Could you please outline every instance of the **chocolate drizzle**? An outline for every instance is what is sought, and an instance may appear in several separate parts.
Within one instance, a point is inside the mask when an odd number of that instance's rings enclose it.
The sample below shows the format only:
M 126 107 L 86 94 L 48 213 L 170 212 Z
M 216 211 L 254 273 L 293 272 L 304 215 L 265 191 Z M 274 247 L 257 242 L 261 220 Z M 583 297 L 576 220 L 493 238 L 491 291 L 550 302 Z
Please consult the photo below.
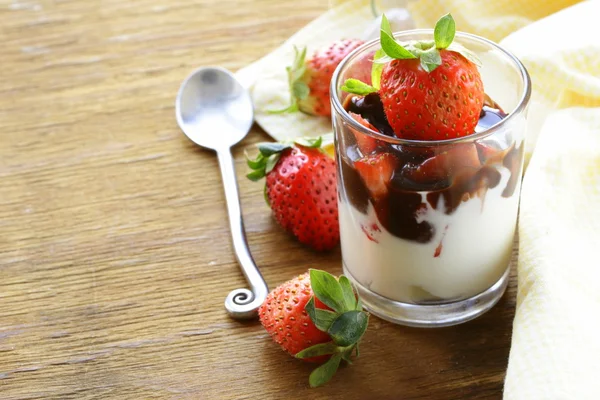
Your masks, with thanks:
M 377 152 L 388 152 L 394 155 L 398 161 L 386 195 L 378 198 L 373 198 L 359 174 L 351 165 L 355 159 L 349 150 L 347 157 L 340 157 L 340 191 L 344 191 L 345 197 L 360 213 L 366 213 L 370 201 L 373 206 L 379 221 L 393 236 L 421 243 L 429 243 L 436 235 L 435 228 L 419 216 L 429 207 L 438 210 L 439 206 L 445 207 L 442 211 L 448 215 L 454 213 L 461 203 L 475 197 L 484 199 L 487 191 L 498 186 L 502 179 L 499 169 L 502 165 L 510 171 L 510 177 L 502 193 L 502 197 L 512 197 L 519 181 L 523 152 L 523 146 L 516 148 L 515 144 L 504 150 L 495 142 L 482 140 L 476 143 L 467 143 L 427 148 L 417 148 L 393 144 L 385 144 L 377 148 Z M 393 133 L 387 121 L 378 95 L 374 93 L 361 98 L 349 96 L 344 105 L 347 110 L 360 115 L 383 133 L 392 137 Z M 486 130 L 507 116 L 497 104 L 487 98 L 476 131 Z M 345 146 L 356 146 L 352 133 L 347 133 L 348 142 Z

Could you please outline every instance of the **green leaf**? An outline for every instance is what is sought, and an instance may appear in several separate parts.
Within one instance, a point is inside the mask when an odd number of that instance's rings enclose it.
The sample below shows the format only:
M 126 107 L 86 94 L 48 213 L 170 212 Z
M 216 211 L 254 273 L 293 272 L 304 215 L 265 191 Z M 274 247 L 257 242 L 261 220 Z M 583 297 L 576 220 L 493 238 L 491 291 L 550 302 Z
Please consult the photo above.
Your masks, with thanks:
M 354 348 L 355 349 L 355 353 L 356 357 L 359 357 L 360 353 L 359 352 L 359 344 L 357 343 Z
M 272 142 L 267 142 L 265 143 L 260 143 L 258 144 L 258 148 L 260 152 L 264 157 L 268 157 L 272 155 L 273 154 L 279 153 L 286 149 L 290 147 L 288 144 L 279 143 L 275 142 L 271 143 Z
M 463 46 L 455 42 L 454 42 L 446 49 L 448 50 L 456 52 L 460 54 L 468 60 L 477 66 L 479 67 L 483 66 L 481 61 L 475 53 L 467 49 Z
M 388 34 L 388 35 L 393 37 L 393 32 L 391 28 L 391 26 L 387 17 L 385 14 L 382 14 L 382 18 L 380 28 L 381 31 Z
M 337 318 L 339 315 L 328 310 L 319 309 L 315 307 L 314 302 L 314 297 L 311 297 L 305 306 L 305 309 L 309 316 L 312 321 L 318 329 L 324 332 L 328 331 L 332 324 Z
M 295 358 L 303 359 L 308 358 L 317 357 L 317 356 L 334 354 L 339 351 L 339 347 L 333 342 L 326 342 L 328 343 L 323 343 L 312 346 L 301 351 L 295 355 Z
M 320 136 L 316 138 L 311 138 L 301 137 L 294 140 L 294 142 L 300 145 L 311 148 L 320 148 L 322 144 L 322 137 Z
M 297 103 L 294 99 L 289 106 L 283 109 L 275 110 L 268 110 L 268 113 L 273 114 L 277 114 L 290 113 L 295 112 L 299 110 Z
M 317 368 L 310 374 L 309 381 L 310 386 L 314 388 L 322 385 L 328 382 L 333 376 L 337 370 L 339 366 L 342 357 L 341 353 L 337 353 L 332 356 L 327 362 Z
M 437 49 L 444 49 L 450 46 L 454 38 L 455 34 L 455 22 L 452 16 L 448 13 L 440 18 L 437 22 L 434 29 L 434 38 Z
M 328 332 L 336 344 L 343 347 L 349 346 L 357 343 L 363 335 L 367 328 L 368 322 L 368 316 L 365 312 L 353 310 L 344 313 L 337 318 L 330 327 Z
M 382 19 L 380 27 L 380 43 L 383 50 L 387 55 L 393 58 L 398 59 L 412 59 L 417 58 L 407 50 L 394 39 L 393 34 L 390 23 L 385 14 L 382 14 Z
M 342 359 L 349 363 L 351 366 L 353 363 L 351 359 L 351 356 L 355 346 L 353 346 L 348 349 L 342 352 Z
M 362 301 L 360 297 L 361 296 L 357 296 L 356 310 L 361 311 L 363 310 L 363 306 Z
M 279 160 L 281 155 L 281 153 L 276 153 L 269 156 L 266 160 L 265 171 L 265 175 L 270 173 L 273 169 Z
M 293 96 L 298 99 L 301 100 L 305 99 L 309 96 L 310 90 L 307 84 L 301 81 L 297 81 L 293 82 L 292 87 Z
M 271 204 L 268 197 L 267 188 L 266 183 L 264 186 L 263 193 L 264 199 L 267 205 L 270 207 Z
M 375 54 L 372 66 L 371 76 L 372 86 L 377 89 L 380 89 L 380 84 L 381 74 L 384 67 L 386 63 L 382 63 L 376 62 L 384 57 L 388 58 L 383 50 L 384 49 L 378 49 Z
M 347 79 L 341 88 L 341 90 L 351 93 L 361 95 L 365 95 L 379 91 L 374 87 L 369 85 L 356 79 Z
M 256 170 L 251 172 L 246 175 L 246 177 L 252 181 L 257 181 L 261 179 L 265 176 L 265 174 L 264 170 L 260 169 L 258 169 Z
M 422 68 L 429 72 L 433 71 L 436 68 L 442 64 L 441 56 L 439 50 L 435 48 L 431 48 L 431 49 L 421 52 L 420 57 L 420 61 Z
M 344 303 L 342 289 L 337 279 L 332 275 L 322 270 L 310 269 L 310 280 L 312 289 L 316 297 L 327 306 L 337 312 L 342 312 L 344 308 Z
M 395 59 L 414 59 L 417 57 L 397 42 L 392 36 L 382 30 L 380 37 L 381 46 L 385 53 L 389 56 Z
M 256 159 L 253 160 L 246 155 L 248 167 L 254 170 L 263 168 L 264 167 L 266 163 L 266 159 L 259 153 L 256 158 Z
M 344 311 L 354 310 L 356 306 L 356 298 L 351 284 L 347 277 L 343 275 L 341 275 L 338 280 L 342 289 L 344 300 L 345 307 Z

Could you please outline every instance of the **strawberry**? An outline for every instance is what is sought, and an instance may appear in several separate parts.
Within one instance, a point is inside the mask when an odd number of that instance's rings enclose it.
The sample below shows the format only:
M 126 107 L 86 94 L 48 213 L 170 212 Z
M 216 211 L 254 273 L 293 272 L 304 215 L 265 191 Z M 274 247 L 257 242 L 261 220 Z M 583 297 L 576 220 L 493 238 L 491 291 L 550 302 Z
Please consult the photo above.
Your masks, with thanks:
M 265 193 L 266 199 L 272 210 L 274 217 L 285 230 L 291 232 L 300 242 L 309 246 L 316 250 L 330 250 L 339 243 L 339 232 L 337 202 L 336 173 L 334 160 L 319 148 L 322 142 L 319 138 L 311 140 L 299 140 L 292 144 L 272 143 L 259 144 L 259 154 L 255 160 L 248 160 L 248 164 L 253 171 L 246 176 L 250 179 L 256 181 L 266 176 Z
M 358 131 L 352 129 L 357 145 L 362 154 L 365 155 L 372 153 L 378 146 L 377 140 Z M 360 115 L 350 112 L 350 115 L 360 124 L 372 130 L 377 132 L 378 130 L 371 124 Z
M 354 163 L 355 168 L 363 180 L 373 199 L 377 200 L 382 198 L 388 193 L 388 187 L 398 163 L 396 158 L 390 153 L 381 153 L 363 157 Z
M 478 152 L 476 146 L 470 143 L 458 143 L 460 144 L 451 145 L 445 150 L 439 152 L 434 156 L 423 161 L 415 170 L 411 171 L 411 179 L 416 182 L 423 183 L 435 182 L 459 175 L 461 171 L 468 170 L 475 170 L 481 166 Z
M 350 356 L 355 350 L 358 356 L 358 343 L 366 330 L 369 317 L 362 309 L 362 304 L 355 294 L 349 280 L 343 275 L 338 279 L 324 271 L 311 269 L 308 274 L 301 275 L 279 286 L 269 294 L 258 310 L 260 321 L 273 340 L 291 355 L 304 361 L 325 363 L 313 371 L 308 382 L 313 387 L 326 383 L 333 375 L 342 359 L 350 362 Z
M 452 43 L 455 33 L 455 24 L 450 14 L 439 19 L 434 31 L 434 41 L 417 41 L 400 44 L 394 39 L 387 18 L 382 17 L 380 42 L 382 47 L 374 56 L 372 86 L 355 79 L 348 79 L 341 89 L 352 93 L 362 95 L 377 93 L 381 99 L 386 118 L 396 136 L 404 139 L 419 140 L 442 140 L 465 136 L 473 133 L 478 122 L 484 101 L 484 88 L 478 68 L 479 61 L 476 56 L 458 44 Z
M 306 47 L 300 51 L 295 47 L 295 58 L 292 65 L 287 68 L 288 78 L 291 95 L 291 105 L 285 109 L 275 112 L 286 112 L 299 110 L 307 114 L 325 116 L 331 116 L 330 99 L 330 84 L 333 73 L 340 62 L 352 51 L 364 43 L 360 39 L 347 39 L 334 42 L 324 48 L 317 50 L 310 58 L 306 60 Z M 363 77 L 370 77 L 370 68 L 365 67 Z

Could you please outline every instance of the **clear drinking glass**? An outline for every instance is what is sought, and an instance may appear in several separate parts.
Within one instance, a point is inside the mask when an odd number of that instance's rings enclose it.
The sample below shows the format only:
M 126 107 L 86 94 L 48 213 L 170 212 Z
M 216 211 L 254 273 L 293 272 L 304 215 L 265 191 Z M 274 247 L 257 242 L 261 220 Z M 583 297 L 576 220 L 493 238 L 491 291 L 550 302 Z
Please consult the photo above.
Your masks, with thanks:
M 518 211 L 523 160 L 527 110 L 531 89 L 528 73 L 519 60 L 493 42 L 471 34 L 457 33 L 454 40 L 478 55 L 482 62 L 480 70 L 486 94 L 487 111 L 482 113 L 476 133 L 467 137 L 438 141 L 405 140 L 381 134 L 363 126 L 350 116 L 344 105 L 348 107 L 350 95 L 339 89 L 346 79 L 364 75 L 365 62 L 379 47 L 378 40 L 367 43 L 356 50 L 340 63 L 332 79 L 331 95 L 338 175 L 338 195 L 341 242 L 344 272 L 355 285 L 365 305 L 372 313 L 390 321 L 404 325 L 430 327 L 454 325 L 477 317 L 497 303 L 507 286 Z M 387 153 L 397 161 L 392 176 L 382 192 L 376 195 L 368 189 L 354 163 L 368 154 Z M 413 30 L 394 34 L 398 41 L 433 39 L 433 30 Z M 365 138 L 375 144 L 365 150 Z M 493 107 L 502 109 L 505 114 L 494 112 Z

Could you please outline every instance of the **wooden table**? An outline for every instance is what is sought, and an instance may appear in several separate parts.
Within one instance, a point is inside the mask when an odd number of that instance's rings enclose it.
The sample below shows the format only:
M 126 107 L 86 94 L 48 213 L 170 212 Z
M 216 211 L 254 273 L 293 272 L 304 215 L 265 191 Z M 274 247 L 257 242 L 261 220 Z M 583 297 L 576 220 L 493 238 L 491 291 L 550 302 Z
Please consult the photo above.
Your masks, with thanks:
M 453 328 L 426 330 L 398 327 L 373 317 L 358 360 L 353 366 L 342 368 L 331 383 L 320 389 L 308 389 L 307 378 L 312 367 L 290 358 L 274 345 L 257 322 L 239 323 L 227 317 L 222 304 L 228 291 L 245 285 L 232 253 L 217 160 L 211 152 L 199 150 L 181 134 L 174 118 L 174 98 L 180 82 L 196 66 L 214 64 L 235 70 L 257 59 L 328 8 L 326 2 L 319 0 L 300 2 L 269 0 L 134 0 L 130 1 L 4 0 L 0 7 L 2 55 L 0 104 L 0 399 L 13 399 L 455 399 L 500 399 L 508 356 L 516 286 L 514 275 L 506 297 L 490 312 L 478 320 Z M 340 273 L 340 251 L 319 255 L 308 250 L 278 229 L 263 201 L 261 185 L 239 178 L 248 237 L 254 256 L 271 288 L 313 266 Z M 243 150 L 269 138 L 258 127 L 234 150 L 239 177 L 245 173 Z

